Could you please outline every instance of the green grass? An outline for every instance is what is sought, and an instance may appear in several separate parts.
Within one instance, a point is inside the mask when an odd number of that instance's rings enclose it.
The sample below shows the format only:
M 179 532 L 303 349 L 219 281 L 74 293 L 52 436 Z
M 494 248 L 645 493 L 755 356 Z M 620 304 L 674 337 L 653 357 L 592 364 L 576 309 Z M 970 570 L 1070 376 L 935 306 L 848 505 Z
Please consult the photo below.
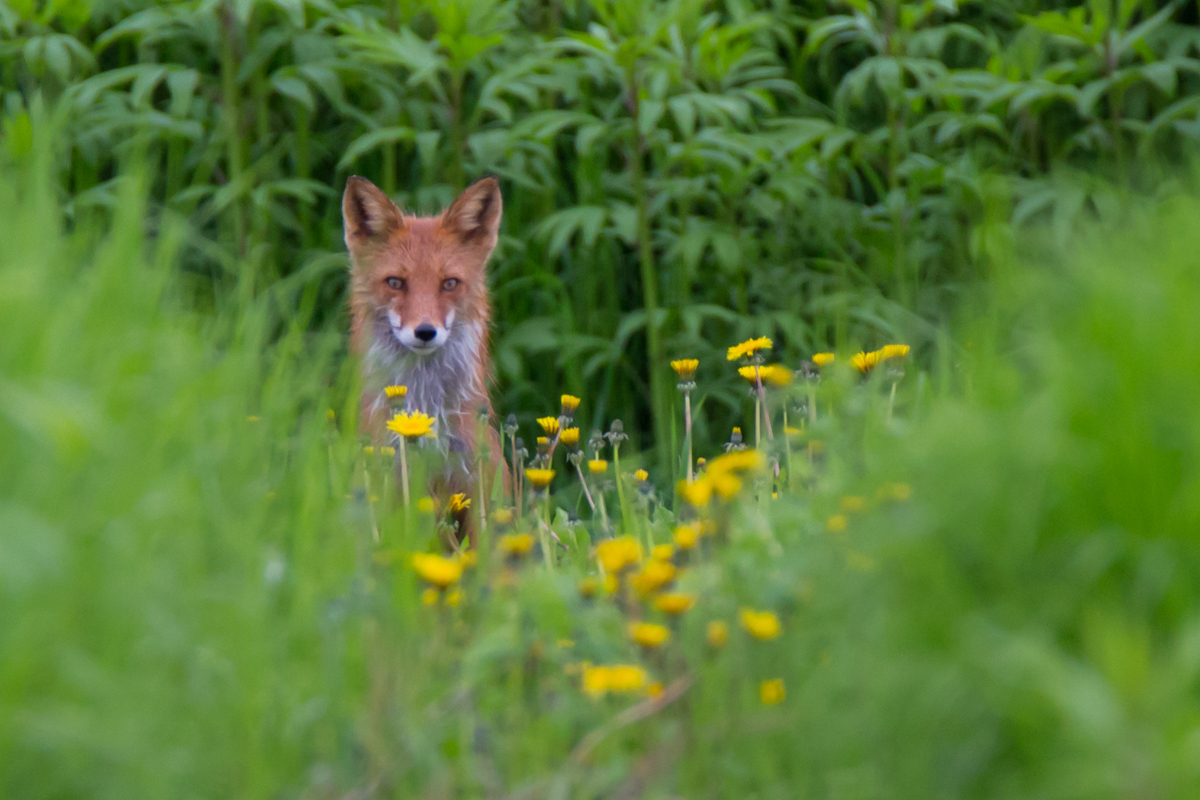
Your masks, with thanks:
M 554 523 L 566 543 L 552 572 L 534 558 L 503 583 L 501 560 L 485 547 L 456 608 L 421 606 L 421 587 L 405 556 L 433 544 L 432 519 L 398 510 L 384 464 L 364 458 L 355 429 L 354 365 L 345 358 L 342 334 L 279 313 L 292 305 L 271 295 L 198 315 L 176 266 L 183 233 L 167 220 L 148 238 L 144 188 L 131 176 L 121 181 L 113 224 L 61 229 L 48 158 L 38 155 L 0 181 L 0 558 L 0 795 L 16 798 L 434 797 L 1185 798 L 1195 793 L 1200 735 L 1200 471 L 1200 276 L 1193 198 L 1124 207 L 1116 218 L 1059 248 L 1040 234 L 995 265 L 995 277 L 949 342 L 906 365 L 893 423 L 886 422 L 887 380 L 860 380 L 843 362 L 822 381 L 815 429 L 826 449 L 800 491 L 712 507 L 720 530 L 680 583 L 701 597 L 664 650 L 641 655 L 626 639 L 623 613 L 610 601 L 581 599 L 577 581 L 596 570 L 585 546 L 596 525 Z M 578 744 L 639 698 L 587 699 L 569 664 L 640 662 L 660 681 L 693 680 L 681 699 L 603 739 L 587 759 L 571 759 Z M 753 641 L 735 625 L 739 606 L 776 610 L 785 633 L 772 642 Z M 825 530 L 846 495 L 867 498 L 842 533 Z M 714 653 L 703 641 L 707 620 L 731 622 L 730 644 Z M 757 683 L 778 676 L 788 687 L 784 704 L 763 707 Z M 674 513 L 627 518 L 665 542 Z M 577 495 L 560 461 L 554 502 L 574 509 Z M 912 486 L 909 501 L 879 501 L 878 489 L 896 481 Z M 734 368 L 711 359 L 701 379 Z M 526 414 L 554 413 L 549 399 Z

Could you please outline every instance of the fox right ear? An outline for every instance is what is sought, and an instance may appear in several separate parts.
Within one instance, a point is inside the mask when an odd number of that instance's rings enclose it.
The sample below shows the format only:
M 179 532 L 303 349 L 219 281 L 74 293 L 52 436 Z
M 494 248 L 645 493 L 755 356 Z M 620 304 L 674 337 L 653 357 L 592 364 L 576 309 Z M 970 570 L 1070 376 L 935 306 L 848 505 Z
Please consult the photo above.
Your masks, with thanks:
M 391 233 L 404 227 L 402 212 L 385 193 L 368 180 L 358 176 L 350 176 L 347 181 L 342 204 L 345 243 L 352 250 L 366 243 L 387 238 Z

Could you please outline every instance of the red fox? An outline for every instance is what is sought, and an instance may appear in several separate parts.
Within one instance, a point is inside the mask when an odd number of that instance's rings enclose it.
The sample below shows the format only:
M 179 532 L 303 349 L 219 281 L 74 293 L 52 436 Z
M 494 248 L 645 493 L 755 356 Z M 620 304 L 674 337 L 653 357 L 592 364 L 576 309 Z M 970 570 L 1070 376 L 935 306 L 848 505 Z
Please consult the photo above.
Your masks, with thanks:
M 488 341 L 491 311 L 484 267 L 497 244 L 503 201 L 496 179 L 487 177 L 471 185 L 438 216 L 422 217 L 405 214 L 381 190 L 364 177 L 349 177 L 342 201 L 345 241 L 351 257 L 351 347 L 362 359 L 364 374 L 362 406 L 364 431 L 378 441 L 384 437 L 389 405 L 384 389 L 391 384 L 407 386 L 406 406 L 436 418 L 439 447 L 450 456 L 447 475 L 437 482 L 440 492 L 467 490 L 474 460 L 476 420 L 481 413 L 492 416 L 487 388 L 491 375 Z M 501 461 L 498 438 L 491 446 L 494 461 Z M 468 533 L 462 519 L 459 535 Z

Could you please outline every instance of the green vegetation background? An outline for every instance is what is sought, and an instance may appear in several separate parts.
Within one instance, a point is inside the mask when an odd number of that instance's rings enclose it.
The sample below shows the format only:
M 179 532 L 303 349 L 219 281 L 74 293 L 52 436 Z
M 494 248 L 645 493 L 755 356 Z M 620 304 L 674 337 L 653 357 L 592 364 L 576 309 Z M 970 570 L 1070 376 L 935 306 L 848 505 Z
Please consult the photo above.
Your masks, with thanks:
M 1194 219 L 1181 160 L 1199 131 L 1195 3 L 399 3 L 28 3 L 0 2 L 3 173 L 0 196 L 0 786 L 4 797 L 529 797 L 1188 798 L 1200 782 L 1200 474 L 1200 287 Z M 569 389 L 598 427 L 621 415 L 667 483 L 677 409 L 667 356 L 701 357 L 701 455 L 745 417 L 744 394 L 722 349 L 747 335 L 774 335 L 782 362 L 904 339 L 916 347 L 895 426 L 882 425 L 879 394 L 847 383 L 831 407 L 829 460 L 819 491 L 738 512 L 739 533 L 723 556 L 719 601 L 780 608 L 788 634 L 765 649 L 739 643 L 701 664 L 708 679 L 671 713 L 613 736 L 587 765 L 570 761 L 571 747 L 618 709 L 582 699 L 552 643 L 566 637 L 604 658 L 614 620 L 581 603 L 567 577 L 529 574 L 516 600 L 469 604 L 450 624 L 422 613 L 411 573 L 373 564 L 365 506 L 354 498 L 353 365 L 345 361 L 338 190 L 351 171 L 371 177 L 411 208 L 433 211 L 478 174 L 501 175 L 506 201 L 505 239 L 494 265 L 501 409 L 531 420 Z M 914 487 L 910 503 L 856 520 L 847 544 L 822 530 L 839 497 L 902 478 Z M 785 677 L 788 703 L 757 708 L 753 680 Z M 681 635 L 699 653 L 702 629 Z

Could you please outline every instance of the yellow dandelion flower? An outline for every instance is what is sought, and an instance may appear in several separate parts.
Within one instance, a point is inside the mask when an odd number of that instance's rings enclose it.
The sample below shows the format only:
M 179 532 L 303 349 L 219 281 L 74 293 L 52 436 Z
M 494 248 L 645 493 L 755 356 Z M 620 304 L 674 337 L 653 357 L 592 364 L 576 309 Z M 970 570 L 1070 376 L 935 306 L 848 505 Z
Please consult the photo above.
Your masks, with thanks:
M 514 518 L 514 511 L 510 508 L 500 508 L 492 512 L 491 517 L 492 521 L 498 525 L 506 525 L 511 524 Z
M 559 438 L 562 443 L 570 447 L 574 447 L 578 444 L 580 436 L 580 432 L 578 427 L 570 427 L 562 430 Z
M 782 679 L 764 680 L 760 685 L 760 696 L 761 702 L 765 705 L 775 705 L 783 702 L 786 698 L 786 689 Z
M 639 482 L 644 482 L 648 480 L 649 474 L 646 470 L 642 469 L 637 469 L 633 474 L 634 479 Z
M 579 591 L 581 595 L 586 598 L 590 598 L 595 595 L 599 588 L 599 581 L 594 577 L 587 577 L 582 580 L 579 585 Z
M 756 384 L 758 380 L 780 387 L 790 384 L 792 379 L 792 372 L 781 365 L 765 365 L 760 367 L 748 366 L 739 367 L 738 374 L 752 384 Z
M 538 490 L 542 490 L 548 487 L 555 474 L 555 470 L 549 469 L 530 468 L 525 470 L 525 475 L 531 486 Z
M 878 496 L 882 499 L 887 499 L 903 501 L 908 500 L 911 496 L 911 487 L 905 483 L 886 483 L 878 490 Z
M 664 561 L 668 561 L 673 557 L 675 548 L 670 544 L 660 544 L 653 547 L 651 551 L 651 558 Z
M 510 534 L 500 537 L 497 543 L 497 549 L 502 553 L 508 556 L 515 557 L 520 557 L 529 553 L 534 545 L 534 537 L 530 534 Z
M 609 691 L 616 693 L 633 693 L 642 689 L 647 683 L 648 675 L 643 668 L 633 665 L 615 665 L 609 668 Z
M 407 386 L 403 385 L 389 385 L 384 388 L 384 392 L 389 399 L 402 398 L 406 396 L 407 392 Z
M 742 431 L 740 427 L 736 426 L 732 428 L 731 433 L 734 434 L 741 435 Z
M 536 444 L 539 446 L 549 446 L 549 438 L 545 436 L 537 436 L 536 439 Z
M 811 359 L 813 363 L 819 367 L 824 367 L 834 362 L 835 360 L 835 354 L 830 352 L 815 353 Z
M 387 424 L 388 429 L 400 435 L 410 439 L 416 438 L 430 434 L 435 422 L 434 418 L 419 411 L 397 413 Z
M 755 339 L 751 339 L 729 348 L 727 352 L 727 360 L 732 361 L 753 355 L 761 350 L 770 349 L 774 346 L 771 339 L 767 337 L 760 337 Z
M 573 414 L 580 404 L 581 401 L 579 397 L 567 394 L 563 394 L 560 399 L 562 411 L 564 415 L 568 415 Z
M 673 537 L 677 546 L 682 550 L 689 550 L 696 546 L 699 538 L 699 531 L 697 526 L 692 524 L 677 526 L 674 531 Z
M 861 496 L 843 496 L 840 500 L 840 507 L 843 512 L 850 513 L 856 513 L 865 510 L 866 506 L 866 499 Z
M 706 474 L 691 482 L 681 481 L 677 484 L 677 491 L 687 502 L 696 507 L 706 506 L 710 502 L 714 489 L 713 482 L 709 476 Z
M 670 366 L 677 374 L 680 379 L 684 381 L 688 381 L 693 379 L 699 364 L 698 359 L 682 359 L 680 360 L 674 360 L 670 362 Z
M 434 500 L 430 497 L 422 497 L 416 502 L 417 509 L 422 513 L 430 514 L 434 512 L 436 507 Z
M 755 471 L 763 469 L 766 465 L 766 459 L 762 452 L 752 449 L 732 451 L 713 459 L 708 465 L 707 475 L 720 474 L 731 474 L 749 471 Z
M 722 499 L 729 500 L 738 494 L 744 486 L 743 481 L 735 475 L 726 472 L 710 473 L 708 478 L 711 482 L 715 491 Z
M 604 579 L 604 588 L 607 594 L 614 594 L 618 591 L 620 586 L 618 577 L 610 572 Z
M 594 459 L 588 461 L 588 467 L 590 471 L 595 474 L 604 473 L 607 468 L 607 461 L 603 459 Z
M 852 366 L 861 373 L 866 374 L 878 364 L 881 359 L 880 355 L 881 351 L 873 351 L 871 352 L 860 352 L 854 355 L 851 360 Z
M 741 624 L 751 635 L 760 640 L 770 640 L 780 636 L 781 626 L 777 615 L 770 611 L 758 611 L 748 608 L 741 608 L 739 613 Z
M 446 605 L 452 608 L 458 607 L 461 601 L 463 596 L 461 589 L 455 588 L 446 593 L 445 600 Z
M 395 456 L 396 452 L 396 448 L 392 446 L 381 446 L 379 449 L 380 454 L 386 456 Z
M 412 563 L 418 574 L 427 582 L 440 589 L 444 589 L 460 579 L 463 571 L 464 565 L 457 560 L 443 557 L 435 554 L 417 553 L 412 556 Z
M 848 526 L 848 518 L 843 514 L 836 514 L 829 517 L 826 522 L 826 531 L 833 533 L 839 533 L 845 531 Z
M 717 648 L 722 648 L 727 644 L 729 633 L 729 626 L 725 621 L 719 620 L 713 620 L 708 623 L 706 631 L 706 640 L 710 647 Z
M 656 598 L 655 603 L 655 607 L 664 613 L 672 616 L 676 616 L 684 613 L 689 610 L 695 605 L 696 599 L 694 595 L 683 593 L 663 593 Z
M 803 430 L 792 426 L 786 426 L 784 430 L 787 435 L 792 436 L 798 436 L 803 434 Z
M 899 357 L 904 357 L 908 355 L 910 351 L 910 346 L 903 344 L 890 344 L 885 346 L 879 351 L 881 360 Z
M 629 625 L 629 634 L 631 639 L 640 645 L 649 649 L 657 648 L 670 639 L 670 632 L 665 626 L 652 623 L 636 622 Z
M 664 685 L 660 682 L 655 682 L 646 687 L 646 695 L 653 698 L 659 697 L 664 692 Z
M 421 599 L 422 605 L 435 605 L 438 601 L 440 597 L 440 593 L 437 589 L 431 588 L 427 588 L 422 592 Z
M 465 493 L 454 493 L 449 500 L 449 510 L 453 513 L 459 513 L 470 507 L 471 503 L 471 499 L 466 497 Z
M 649 595 L 661 589 L 675 579 L 676 569 L 672 563 L 655 559 L 648 560 L 641 570 L 630 578 L 631 585 L 642 595 Z
M 557 417 L 544 417 L 536 419 L 539 425 L 540 425 L 547 436 L 554 436 L 559 430 L 559 421 Z
M 623 536 L 601 542 L 596 548 L 596 556 L 606 573 L 613 575 L 618 574 L 638 562 L 641 557 L 641 546 L 632 536 Z

